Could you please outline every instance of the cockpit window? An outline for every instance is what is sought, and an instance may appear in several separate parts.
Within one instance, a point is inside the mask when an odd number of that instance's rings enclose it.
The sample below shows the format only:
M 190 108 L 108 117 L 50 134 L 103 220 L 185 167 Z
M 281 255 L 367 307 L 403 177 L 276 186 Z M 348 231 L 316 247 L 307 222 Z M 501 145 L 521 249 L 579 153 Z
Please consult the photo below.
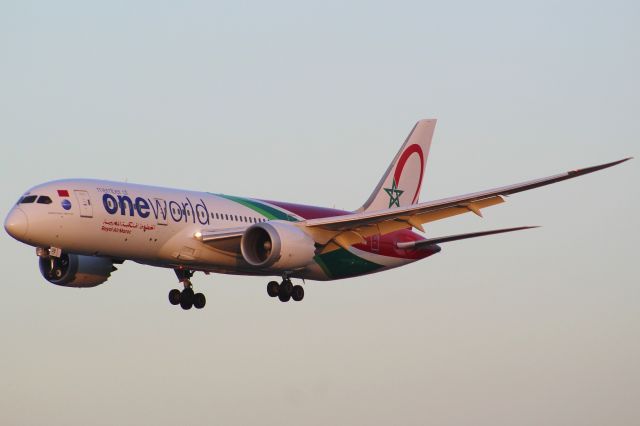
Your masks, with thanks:
M 50 204 L 52 203 L 52 199 L 48 196 L 43 195 L 38 197 L 37 202 L 39 204 Z
M 20 204 L 32 203 L 36 200 L 37 196 L 35 195 L 30 195 L 23 197 L 20 202 Z

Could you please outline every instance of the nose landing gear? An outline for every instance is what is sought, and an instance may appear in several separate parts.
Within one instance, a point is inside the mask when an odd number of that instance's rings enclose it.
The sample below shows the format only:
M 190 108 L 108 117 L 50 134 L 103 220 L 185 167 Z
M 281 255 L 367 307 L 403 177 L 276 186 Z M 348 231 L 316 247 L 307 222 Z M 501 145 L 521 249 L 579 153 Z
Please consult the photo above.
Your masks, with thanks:
M 184 285 L 184 289 L 181 291 L 177 289 L 173 289 L 168 293 L 169 300 L 172 305 L 180 305 L 183 310 L 188 310 L 194 307 L 197 309 L 202 309 L 206 304 L 206 299 L 203 293 L 194 293 L 193 287 L 190 279 L 193 275 L 193 271 L 174 269 L 175 273 L 180 281 Z
M 292 299 L 295 301 L 301 301 L 304 297 L 304 288 L 299 285 L 293 285 L 291 281 L 288 277 L 285 277 L 280 285 L 277 281 L 272 281 L 267 284 L 267 292 L 270 297 L 277 297 L 282 302 L 287 302 Z

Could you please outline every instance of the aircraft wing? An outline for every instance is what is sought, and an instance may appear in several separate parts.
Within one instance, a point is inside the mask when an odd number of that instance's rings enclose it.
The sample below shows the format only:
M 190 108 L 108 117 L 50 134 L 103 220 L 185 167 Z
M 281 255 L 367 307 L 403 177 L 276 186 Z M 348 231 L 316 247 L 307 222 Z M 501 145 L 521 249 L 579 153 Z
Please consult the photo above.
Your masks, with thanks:
M 234 239 L 242 237 L 243 234 L 247 227 L 239 227 L 235 228 L 230 228 L 218 230 L 204 230 L 196 233 L 195 237 L 199 240 L 206 243 L 214 242 L 223 241 Z
M 224 254 L 234 256 L 240 254 L 240 244 L 241 238 L 247 228 L 246 226 L 244 227 L 239 227 L 214 230 L 204 230 L 196 232 L 193 236 L 198 240 L 207 244 L 212 248 Z
M 396 246 L 401 249 L 413 249 L 435 245 L 459 240 L 479 237 L 522 230 L 537 228 L 537 226 L 522 226 L 520 227 L 508 228 L 493 230 L 445 236 L 415 241 L 401 242 L 397 242 Z
M 385 234 L 410 227 L 424 231 L 422 224 L 469 212 L 482 216 L 480 209 L 505 202 L 503 197 L 513 194 L 570 179 L 620 164 L 632 158 L 627 158 L 620 160 L 595 166 L 570 171 L 556 175 L 492 189 L 444 199 L 416 204 L 404 207 L 366 212 L 360 212 L 347 215 L 307 220 L 304 224 L 309 232 L 313 234 L 317 241 L 322 244 L 333 242 L 339 246 L 346 248 L 353 244 L 365 242 L 364 238 L 376 234 Z

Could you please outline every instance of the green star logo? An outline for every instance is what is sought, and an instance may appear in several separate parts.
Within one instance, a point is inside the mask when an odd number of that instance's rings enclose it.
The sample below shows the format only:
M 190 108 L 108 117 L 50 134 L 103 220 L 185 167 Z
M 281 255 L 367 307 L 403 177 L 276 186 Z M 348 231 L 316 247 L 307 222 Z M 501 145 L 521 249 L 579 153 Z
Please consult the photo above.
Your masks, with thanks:
M 402 195 L 404 191 L 397 189 L 397 184 L 395 180 L 395 178 L 392 183 L 392 187 L 390 188 L 384 188 L 385 192 L 389 195 L 390 198 L 389 203 L 389 208 L 393 207 L 394 205 L 398 207 L 400 207 L 399 197 Z

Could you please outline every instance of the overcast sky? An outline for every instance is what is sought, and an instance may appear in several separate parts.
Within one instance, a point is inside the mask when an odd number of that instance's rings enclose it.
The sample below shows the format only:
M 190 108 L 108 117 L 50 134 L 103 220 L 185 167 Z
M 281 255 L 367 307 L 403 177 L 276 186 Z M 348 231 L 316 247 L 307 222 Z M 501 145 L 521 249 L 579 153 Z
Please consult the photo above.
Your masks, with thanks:
M 0 1 L 0 212 L 3 218 L 21 193 L 37 183 L 64 177 L 94 177 L 355 209 L 364 202 L 415 122 L 421 118 L 438 118 L 421 200 L 461 194 L 639 154 L 640 114 L 640 6 L 637 1 L 497 2 L 304 2 Z M 640 176 L 637 159 L 610 170 L 510 197 L 507 203 L 485 210 L 484 220 L 470 214 L 429 225 L 428 236 L 522 225 L 543 225 L 539 229 L 446 244 L 437 256 L 390 272 L 332 283 L 307 282 L 304 302 L 283 304 L 266 296 L 266 279 L 215 275 L 193 277 L 196 288 L 208 296 L 206 310 L 185 312 L 169 305 L 166 293 L 177 285 L 173 272 L 127 262 L 100 288 L 77 290 L 52 286 L 39 275 L 35 250 L 1 234 L 3 282 L 0 300 L 0 423 L 20 425 L 204 424 L 529 425 L 640 425 L 640 300 L 637 241 L 640 236 Z

